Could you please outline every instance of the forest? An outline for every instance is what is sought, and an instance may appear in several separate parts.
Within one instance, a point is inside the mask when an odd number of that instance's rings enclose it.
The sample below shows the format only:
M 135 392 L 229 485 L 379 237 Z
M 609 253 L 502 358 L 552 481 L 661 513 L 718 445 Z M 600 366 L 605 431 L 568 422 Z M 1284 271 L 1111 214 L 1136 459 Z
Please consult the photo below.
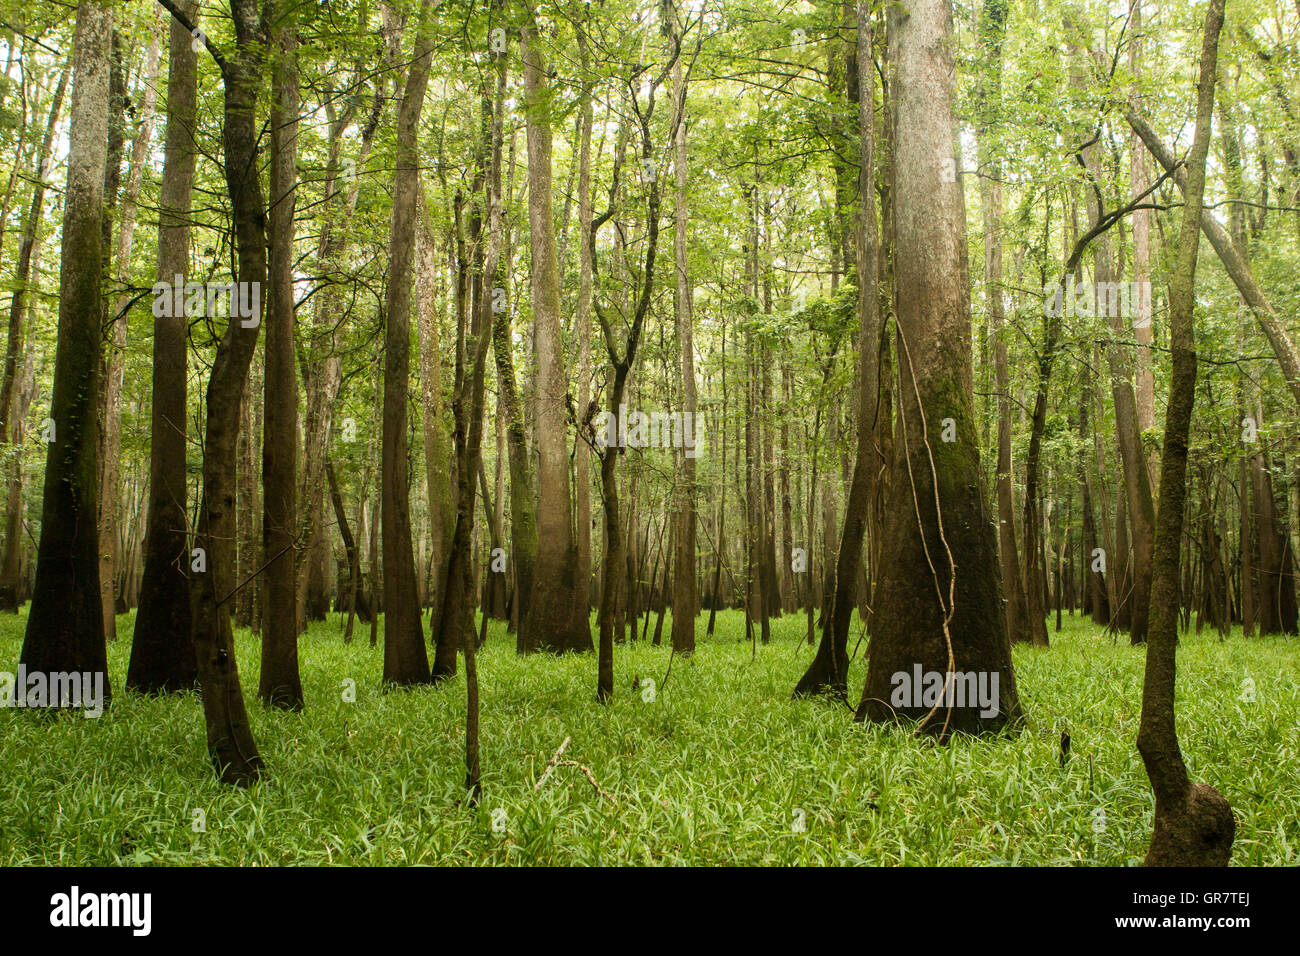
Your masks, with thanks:
M 1287 866 L 1300 845 L 1300 712 L 1297 581 L 1300 508 L 1300 0 L 16 0 L 0 0 L 0 485 L 0 865 L 202 865 Z

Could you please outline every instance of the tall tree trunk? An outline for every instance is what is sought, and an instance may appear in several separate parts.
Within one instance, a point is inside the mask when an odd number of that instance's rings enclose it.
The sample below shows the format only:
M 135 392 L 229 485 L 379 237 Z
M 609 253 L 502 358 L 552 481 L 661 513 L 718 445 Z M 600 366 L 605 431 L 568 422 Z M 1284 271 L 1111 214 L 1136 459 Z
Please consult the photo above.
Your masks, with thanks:
M 463 248 L 458 260 L 467 267 L 468 294 L 462 294 L 458 315 L 456 374 L 453 395 L 457 519 L 453 535 L 436 637 L 436 653 L 431 676 L 436 683 L 455 674 L 457 649 L 466 653 L 466 675 L 476 702 L 477 686 L 471 658 L 474 642 L 473 554 L 475 483 L 480 465 L 484 408 L 484 380 L 487 354 L 492 344 L 492 311 L 494 295 L 486 283 L 499 273 L 503 242 L 503 206 L 501 196 L 501 163 L 505 84 L 503 55 L 499 54 L 495 91 L 484 78 L 480 104 L 481 127 L 476 152 L 472 195 L 484 194 L 481 201 L 471 202 L 468 243 L 473 250 L 473 263 L 465 261 Z M 483 236 L 483 210 L 488 212 L 487 237 Z M 493 17 L 500 15 L 499 3 L 492 4 Z
M 101 297 L 101 325 L 107 332 L 110 347 L 101 360 L 97 416 L 99 449 L 97 482 L 99 498 L 97 513 L 99 524 L 99 589 L 106 642 L 116 642 L 116 569 L 118 558 L 117 524 L 120 507 L 121 382 L 122 358 L 117 341 L 125 346 L 125 315 L 118 321 L 113 312 L 114 299 L 106 294 Z M 108 132 L 102 224 L 103 287 L 106 292 L 115 279 L 113 226 L 116 214 L 124 149 L 127 100 L 121 33 L 114 28 L 110 44 L 110 74 Z
M 186 446 L 187 442 L 187 337 L 185 316 L 173 310 L 155 310 L 153 333 L 151 457 L 149 471 L 149 501 L 143 575 L 126 687 L 142 693 L 169 693 L 192 687 L 198 677 L 190 629 L 189 591 L 185 570 L 188 565 Z M 169 28 L 166 131 L 163 173 L 159 196 L 157 275 L 160 291 L 185 282 L 189 266 L 191 201 L 197 154 L 194 139 L 197 91 L 197 58 L 190 33 L 174 19 Z M 197 14 L 197 0 L 182 0 L 180 7 L 191 18 Z
M 1150 230 L 1151 212 L 1146 209 L 1134 210 L 1132 223 L 1134 255 L 1134 286 L 1137 292 L 1133 325 L 1136 347 L 1136 385 L 1138 430 L 1144 434 L 1155 427 L 1155 394 L 1153 369 L 1154 353 L 1153 348 L 1154 336 L 1150 282 Z M 1129 70 L 1135 81 L 1141 81 L 1144 46 L 1144 32 L 1141 0 L 1133 0 L 1130 24 L 1132 39 L 1129 46 Z M 1134 132 L 1130 138 L 1130 187 L 1134 195 L 1142 195 L 1150 186 L 1148 163 L 1139 136 Z M 1158 488 L 1158 456 L 1154 447 L 1146 457 L 1152 488 Z M 1143 110 L 1141 94 L 1135 89 L 1130 99 L 1132 109 L 1139 113 Z
M 579 288 L 574 322 L 579 351 L 577 376 L 578 392 L 577 412 L 584 418 L 594 414 L 591 395 L 592 362 L 591 345 L 591 329 L 593 260 L 589 238 L 593 217 L 590 168 L 593 123 L 592 82 L 588 74 L 589 54 L 584 25 L 577 22 L 576 27 L 583 78 L 579 123 L 578 211 L 579 227 Z M 575 483 L 574 498 L 576 535 L 575 614 L 589 622 L 592 586 L 592 558 L 591 449 L 581 436 L 575 436 Z
M 102 453 L 100 495 L 100 587 L 103 606 L 106 640 L 116 640 L 117 587 L 121 562 L 118 520 L 118 511 L 121 505 L 121 405 L 129 296 L 123 293 L 112 303 L 110 347 L 104 363 L 104 384 L 102 404 Z M 143 71 L 144 95 L 132 147 L 127 183 L 121 195 L 121 221 L 114 246 L 113 277 L 118 286 L 127 287 L 130 281 L 130 262 L 139 195 L 147 152 L 152 143 L 156 103 L 160 43 L 156 28 L 147 47 Z M 123 110 L 117 114 L 120 122 L 124 120 L 126 97 L 123 91 Z
M 1228 865 L 1235 832 L 1235 822 L 1229 803 L 1211 786 L 1191 783 L 1179 747 L 1175 723 L 1175 664 L 1177 637 L 1179 561 L 1185 508 L 1187 445 L 1194 402 L 1197 358 L 1194 345 L 1195 273 L 1212 113 L 1219 33 L 1223 22 L 1224 0 L 1211 0 L 1206 15 L 1201 59 L 1195 139 L 1189 156 L 1185 206 L 1170 289 L 1170 335 L 1173 369 L 1161 465 L 1161 498 L 1158 510 L 1151 620 L 1137 744 L 1155 795 L 1154 830 L 1145 861 L 1147 865 Z
M 454 530 L 455 506 L 452 495 L 450 468 L 451 451 L 445 420 L 439 318 L 435 310 L 434 278 L 436 248 L 427 209 L 419 210 L 417 241 L 417 318 L 420 355 L 426 478 L 431 536 L 431 566 L 435 591 L 433 621 L 439 620 L 437 609 L 444 597 L 444 588 L 451 536 Z
M 107 704 L 110 697 L 102 607 L 98 585 L 99 565 L 97 508 L 98 450 L 97 419 L 100 377 L 104 186 L 109 112 L 111 8 L 108 4 L 84 0 L 78 5 L 74 42 L 70 137 L 63 221 L 58 330 L 50 414 L 55 430 L 48 444 L 35 584 L 19 661 L 29 671 L 90 673 L 103 682 L 103 699 L 94 702 L 89 691 L 79 700 L 64 697 L 73 692 L 63 683 L 50 681 L 48 707 Z
M 517 388 L 513 352 L 513 335 L 510 307 L 493 291 L 493 341 L 498 387 L 499 414 L 505 418 L 510 475 L 511 554 L 515 585 L 515 600 L 518 625 L 516 634 L 517 652 L 526 653 L 539 649 L 529 629 L 531 621 L 529 611 L 534 587 L 539 545 L 534 495 L 522 405 Z M 505 88 L 504 62 L 497 80 L 498 97 Z M 504 272 L 499 268 L 494 280 L 504 281 Z
M 242 319 L 232 310 L 230 321 L 219 342 L 207 387 L 202 500 L 195 543 L 198 558 L 191 565 L 192 632 L 204 707 L 209 753 L 222 783 L 245 786 L 257 780 L 263 768 L 248 721 L 238 674 L 228 602 L 235 592 L 234 562 L 235 518 L 235 459 L 241 409 L 262 315 Z M 267 278 L 265 204 L 258 177 L 259 155 L 256 108 L 266 44 L 257 0 L 231 0 L 236 49 L 232 58 L 218 59 L 226 89 L 223 130 L 225 175 L 232 210 L 237 267 L 236 281 L 252 289 L 264 289 Z M 176 19 L 183 17 L 173 0 L 160 0 Z M 186 18 L 181 23 L 195 34 L 195 26 Z M 206 560 L 206 571 L 197 560 Z
M 985 238 L 985 294 L 990 336 L 994 339 L 994 367 L 996 398 L 997 442 L 996 491 L 1002 580 L 1007 613 L 1008 637 L 1013 644 L 1032 640 L 1017 542 L 1014 497 L 1014 475 L 1011 451 L 1012 433 L 1008 347 L 1004 327 L 1003 259 L 1002 250 L 1002 172 L 1001 157 L 1004 147 L 997 133 L 1003 128 L 1001 87 L 1002 49 L 1009 6 L 1002 0 L 984 0 L 979 26 L 984 78 L 979 93 L 981 112 L 979 143 L 981 168 L 988 170 L 979 179 L 982 218 Z
M 860 173 L 857 231 L 858 392 L 856 413 L 857 449 L 834 577 L 835 586 L 832 613 L 823 620 L 823 636 L 816 656 L 796 687 L 796 695 L 829 691 L 838 697 L 847 698 L 848 651 L 847 643 L 860 575 L 864 534 L 876 488 L 881 457 L 875 443 L 880 390 L 879 361 L 883 328 L 878 306 L 878 242 L 875 205 L 874 69 L 862 70 L 863 65 L 871 63 L 872 29 L 867 2 L 857 0 L 857 51 L 859 83 Z
M 687 243 L 690 211 L 688 196 L 689 167 L 686 112 L 687 88 L 681 57 L 677 56 L 673 66 L 673 85 L 677 100 L 674 137 L 675 151 L 675 174 L 674 255 L 676 294 L 676 324 L 680 354 L 683 436 L 688 432 L 698 443 L 699 437 L 696 427 L 697 399 L 694 365 L 694 322 L 692 289 L 687 256 Z M 691 654 L 695 648 L 695 623 L 698 607 L 696 564 L 696 450 L 684 449 L 680 460 L 681 474 L 676 497 L 677 532 L 674 539 L 673 608 L 671 640 L 674 653 Z M 679 43 L 681 23 L 675 8 L 672 29 Z
M 954 137 L 953 105 L 955 78 L 950 4 L 945 0 L 918 0 L 906 10 L 889 9 L 889 59 L 894 69 L 895 166 L 894 185 L 898 288 L 909 291 L 898 302 L 900 388 L 898 453 L 895 457 L 890 516 L 884 532 L 882 571 L 869 645 L 867 681 L 856 718 L 885 722 L 902 716 L 921 718 L 928 733 L 992 731 L 1021 717 L 1007 635 L 994 531 L 985 505 L 974 420 L 964 210 L 960 184 L 950 175 Z M 942 673 L 984 672 L 986 706 L 952 707 L 953 697 L 927 707 L 919 694 L 900 697 L 896 674 L 912 675 L 914 668 Z M 955 431 L 955 442 L 936 441 L 945 417 Z M 997 694 L 991 693 L 994 674 L 998 680 Z
M 283 4 L 270 39 L 273 51 L 270 164 L 269 254 L 270 284 L 267 308 L 264 397 L 262 572 L 265 581 L 259 697 L 265 704 L 300 712 L 304 706 L 297 651 L 298 622 L 296 576 L 297 493 L 298 403 L 294 340 L 294 224 L 297 191 L 296 174 L 299 98 L 297 64 L 296 16 Z
M 528 151 L 529 212 L 531 253 L 531 293 L 537 366 L 538 501 L 537 506 L 538 558 L 527 618 L 520 617 L 527 644 L 558 652 L 592 650 L 592 643 L 587 616 L 574 614 L 576 564 L 569 485 L 567 426 L 567 387 L 560 324 L 560 282 L 555 243 L 552 188 L 551 94 L 547 82 L 547 69 L 529 7 L 526 22 L 521 28 Z
M 382 480 L 382 533 L 385 625 L 383 684 L 398 685 L 425 683 L 431 678 L 416 588 L 416 575 L 411 533 L 407 443 L 407 408 L 409 385 L 410 307 L 417 197 L 419 185 L 418 126 L 426 90 L 432 54 L 431 0 L 422 0 L 417 21 L 413 61 L 409 70 L 398 114 L 393 206 L 389 243 L 389 268 L 385 309 L 387 322 L 383 406 Z

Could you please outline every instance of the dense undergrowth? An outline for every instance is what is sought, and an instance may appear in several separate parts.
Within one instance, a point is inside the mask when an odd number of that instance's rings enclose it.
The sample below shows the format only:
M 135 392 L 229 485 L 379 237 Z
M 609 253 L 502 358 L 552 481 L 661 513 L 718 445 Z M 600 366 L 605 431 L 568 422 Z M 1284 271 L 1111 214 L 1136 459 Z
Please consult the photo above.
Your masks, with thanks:
M 98 720 L 0 709 L 0 863 L 78 865 L 171 863 L 270 864 L 1138 864 L 1145 850 L 1151 821 L 1151 794 L 1135 747 L 1144 652 L 1069 617 L 1050 650 L 1015 649 L 1015 667 L 1028 722 L 1019 734 L 936 746 L 899 728 L 856 725 L 844 704 L 790 700 L 790 692 L 811 656 L 800 616 L 774 622 L 772 644 L 751 649 L 740 612 L 727 612 L 712 639 L 703 638 L 693 659 L 676 658 L 665 685 L 670 650 L 641 643 L 617 647 L 617 698 L 607 707 L 595 702 L 595 656 L 518 658 L 503 625 L 493 624 L 481 656 L 483 801 L 470 807 L 463 792 L 464 682 L 381 694 L 381 651 L 368 646 L 368 627 L 344 646 L 336 618 L 313 625 L 299 645 L 307 709 L 302 715 L 269 711 L 256 702 L 259 641 L 245 631 L 237 634 L 242 679 L 268 776 L 248 792 L 221 787 L 208 763 L 197 695 L 146 699 L 122 693 L 134 616 L 119 618 L 120 639 L 109 651 L 114 702 Z M 1300 833 L 1300 711 L 1295 640 L 1219 638 L 1210 632 L 1185 637 L 1179 652 L 1179 733 L 1191 771 L 1227 796 L 1238 818 L 1234 865 L 1295 864 Z M 0 618 L 0 669 L 15 671 L 26 617 Z M 538 791 L 534 786 L 566 736 L 572 738 L 565 755 L 585 767 L 558 766 Z M 862 688 L 864 641 L 852 668 L 850 687 Z M 1070 758 L 1061 766 L 1061 731 L 1071 735 Z

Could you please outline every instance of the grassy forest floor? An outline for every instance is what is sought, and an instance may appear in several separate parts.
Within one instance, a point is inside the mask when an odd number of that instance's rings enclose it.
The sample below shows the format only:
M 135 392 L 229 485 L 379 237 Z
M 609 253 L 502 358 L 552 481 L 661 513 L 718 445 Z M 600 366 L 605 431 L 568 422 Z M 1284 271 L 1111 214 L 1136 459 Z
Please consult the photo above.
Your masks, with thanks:
M 197 695 L 144 699 L 122 693 L 134 615 L 122 615 L 109 656 L 115 699 L 99 720 L 0 709 L 0 863 L 5 864 L 764 864 L 1137 864 L 1145 851 L 1151 820 L 1151 794 L 1135 744 L 1144 653 L 1068 616 L 1050 651 L 1016 648 L 1017 681 L 1030 721 L 1019 735 L 935 747 L 899 729 L 854 725 L 845 706 L 789 699 L 813 650 L 801 642 L 802 616 L 774 622 L 774 640 L 752 659 L 740 612 L 727 612 L 691 661 L 677 657 L 664 687 L 669 650 L 644 643 L 616 648 L 616 700 L 606 708 L 595 703 L 595 655 L 519 659 L 503 625 L 493 624 L 481 655 L 483 802 L 470 808 L 463 794 L 464 684 L 380 694 L 382 650 L 369 648 L 367 625 L 344 646 L 336 617 L 313 626 L 299 644 L 307 711 L 301 715 L 268 711 L 256 702 L 259 642 L 246 631 L 236 632 L 242 681 L 268 777 L 249 792 L 220 787 L 208 762 Z M 1220 640 L 1209 632 L 1185 638 L 1179 652 L 1179 732 L 1191 773 L 1222 791 L 1238 815 L 1234 865 L 1295 864 L 1300 835 L 1300 643 L 1282 638 Z M 26 613 L 0 618 L 0 669 L 16 670 Z M 599 795 L 578 767 L 558 766 L 539 792 L 533 787 L 565 736 L 573 737 L 565 755 L 588 768 L 613 802 Z M 655 679 L 655 700 L 632 687 L 634 675 Z M 849 684 L 860 692 L 865 669 L 860 651 Z M 1060 764 L 1060 732 L 1072 736 L 1071 760 Z M 356 681 L 356 703 L 343 700 L 346 680 Z M 1242 700 L 1245 679 L 1254 680 L 1254 701 Z M 202 810 L 207 831 L 194 832 Z

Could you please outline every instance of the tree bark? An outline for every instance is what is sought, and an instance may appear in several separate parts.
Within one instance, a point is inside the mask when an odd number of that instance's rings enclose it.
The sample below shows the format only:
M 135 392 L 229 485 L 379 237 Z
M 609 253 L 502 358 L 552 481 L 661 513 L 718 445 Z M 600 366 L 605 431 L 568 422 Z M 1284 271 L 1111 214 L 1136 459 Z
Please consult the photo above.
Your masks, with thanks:
M 143 575 L 126 687 L 142 693 L 170 693 L 194 687 L 197 676 L 192 640 L 187 576 L 188 556 L 186 449 L 187 437 L 187 362 L 186 321 L 183 314 L 155 315 L 153 326 L 152 416 L 149 499 Z M 167 107 L 163 176 L 160 189 L 157 266 L 159 284 L 184 283 L 189 269 L 191 200 L 197 155 L 194 139 L 197 91 L 197 58 L 189 32 L 173 18 L 169 28 Z M 196 0 L 182 0 L 181 7 L 192 19 L 198 10 Z
M 695 421 L 697 413 L 697 397 L 694 364 L 694 322 L 692 289 L 687 256 L 687 245 L 690 210 L 688 195 L 689 165 L 686 116 L 687 86 L 681 56 L 676 56 L 673 67 L 673 85 L 677 100 L 675 122 L 675 174 L 674 255 L 676 294 L 676 322 L 680 356 L 683 432 L 688 428 L 695 441 L 700 441 Z M 698 611 L 696 564 L 696 451 L 683 451 L 680 461 L 681 473 L 676 496 L 677 533 L 674 540 L 673 607 L 671 637 L 673 652 L 690 655 L 695 650 L 695 622 Z M 676 41 L 680 43 L 681 23 L 674 4 L 672 28 Z
M 947 0 L 918 0 L 906 10 L 890 8 L 888 25 L 895 126 L 894 184 L 898 288 L 909 290 L 898 302 L 900 399 L 899 435 L 877 601 L 870 638 L 867 679 L 856 720 L 888 721 L 903 717 L 922 719 L 922 729 L 943 739 L 949 731 L 989 732 L 1021 718 L 1007 636 L 994 529 L 985 505 L 974 421 L 964 203 L 953 169 L 955 64 L 953 59 L 951 7 Z M 896 674 L 912 675 L 915 665 L 924 671 L 984 673 L 989 690 L 996 674 L 999 686 L 990 707 L 925 704 L 924 698 L 900 699 Z M 950 418 L 956 442 L 937 441 L 944 418 Z
M 560 282 L 555 243 L 552 188 L 552 145 L 550 103 L 546 64 L 529 7 L 521 29 L 528 152 L 529 215 L 531 252 L 531 293 L 537 366 L 537 403 L 538 497 L 537 510 L 538 558 L 527 618 L 520 617 L 528 645 L 559 652 L 592 650 L 592 643 L 587 615 L 575 615 L 576 551 L 574 546 L 569 481 L 567 429 L 567 388 L 560 324 Z
M 385 626 L 383 682 L 386 686 L 426 683 L 431 678 L 416 587 L 416 576 L 411 534 L 407 442 L 407 406 L 409 386 L 410 308 L 417 197 L 419 186 L 418 126 L 426 90 L 432 54 L 431 0 L 422 0 L 416 28 L 415 48 L 399 110 L 386 303 L 386 335 L 383 407 L 382 469 L 382 529 Z
M 299 712 L 305 707 L 297 653 L 297 511 L 296 488 L 298 436 L 298 403 L 294 340 L 295 313 L 293 275 L 297 175 L 296 171 L 299 104 L 296 17 L 282 4 L 270 39 L 273 52 L 270 163 L 269 257 L 270 285 L 268 290 L 264 393 L 264 436 L 262 452 L 263 507 L 261 572 L 264 577 L 266 598 L 262 608 L 262 649 L 258 696 L 265 704 Z
M 104 184 L 106 162 L 112 10 L 108 4 L 84 0 L 78 5 L 74 42 L 70 137 L 63 221 L 58 330 L 50 414 L 55 430 L 48 446 L 35 584 L 19 663 L 30 671 L 92 673 L 103 680 L 103 704 L 110 700 L 102 606 L 98 585 L 99 568 L 97 511 L 98 441 L 96 426 L 100 381 Z M 90 698 L 68 700 L 66 684 L 51 681 L 46 705 L 53 707 L 91 704 Z
M 875 442 L 880 404 L 879 358 L 883 326 L 878 307 L 878 242 L 875 205 L 874 69 L 862 70 L 862 64 L 871 64 L 872 30 L 868 3 L 857 0 L 857 51 L 859 83 L 860 173 L 857 230 L 858 389 L 856 414 L 857 449 L 834 576 L 834 596 L 831 614 L 823 620 L 823 636 L 816 656 L 796 687 L 795 695 L 829 692 L 840 698 L 847 698 L 848 637 L 858 589 L 864 538 L 882 459 Z
M 1155 795 L 1154 829 L 1145 862 L 1149 866 L 1229 864 L 1236 822 L 1227 801 L 1208 784 L 1191 784 L 1179 747 L 1175 723 L 1175 664 L 1178 618 L 1179 567 L 1185 506 L 1187 446 L 1194 403 L 1197 360 L 1194 341 L 1195 273 L 1213 104 L 1219 33 L 1223 22 L 1224 0 L 1210 0 L 1206 16 L 1200 67 L 1196 131 L 1188 167 L 1184 212 L 1170 288 L 1170 335 L 1173 369 L 1161 464 L 1161 498 L 1158 510 L 1151 620 L 1137 744 Z
M 242 320 L 234 313 L 220 339 L 207 388 L 203 473 L 203 496 L 195 542 L 197 555 L 206 559 L 206 569 L 192 561 L 191 596 L 192 631 L 203 701 L 209 753 L 222 783 L 247 787 L 260 777 L 263 765 L 251 733 L 238 675 L 228 601 L 237 593 L 234 575 L 235 505 L 235 453 L 249 368 L 255 351 L 261 314 Z M 236 281 L 262 290 L 267 284 L 266 208 L 258 177 L 259 155 L 256 109 L 266 43 L 256 0 L 231 0 L 236 47 L 234 57 L 218 59 L 225 87 L 225 112 L 223 128 L 225 177 L 232 208 L 237 267 Z M 178 9 L 172 0 L 159 0 L 179 20 Z M 193 32 L 193 23 L 181 20 Z

